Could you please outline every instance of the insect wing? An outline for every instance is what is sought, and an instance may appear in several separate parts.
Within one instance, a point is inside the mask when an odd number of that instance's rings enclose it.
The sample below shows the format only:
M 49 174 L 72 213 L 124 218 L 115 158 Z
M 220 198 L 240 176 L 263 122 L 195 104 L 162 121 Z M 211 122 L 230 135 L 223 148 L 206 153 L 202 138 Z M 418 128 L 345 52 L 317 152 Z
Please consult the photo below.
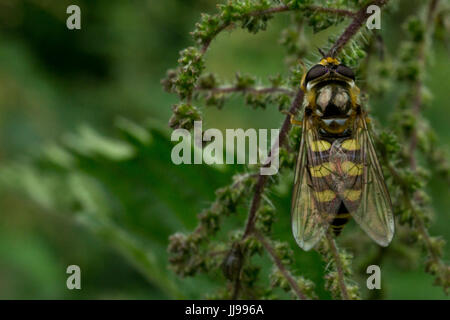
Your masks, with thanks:
M 376 242 L 382 246 L 387 246 L 392 240 L 395 228 L 391 200 L 384 181 L 382 170 L 377 158 L 370 133 L 363 115 L 356 118 L 355 122 L 354 137 L 353 141 L 355 149 L 359 149 L 357 162 L 361 164 L 362 171 L 360 179 L 355 179 L 353 183 L 356 187 L 348 189 L 347 197 L 344 197 L 344 203 L 349 210 L 352 216 L 364 231 Z
M 329 188 L 326 177 L 332 174 L 327 159 L 329 155 L 329 147 L 325 142 L 318 139 L 317 129 L 314 128 L 312 120 L 305 115 L 303 122 L 303 126 L 301 142 L 295 173 L 294 187 L 291 210 L 292 218 L 292 229 L 294 237 L 298 245 L 303 249 L 307 251 L 314 247 L 327 230 L 330 224 L 337 212 L 339 202 L 334 192 Z

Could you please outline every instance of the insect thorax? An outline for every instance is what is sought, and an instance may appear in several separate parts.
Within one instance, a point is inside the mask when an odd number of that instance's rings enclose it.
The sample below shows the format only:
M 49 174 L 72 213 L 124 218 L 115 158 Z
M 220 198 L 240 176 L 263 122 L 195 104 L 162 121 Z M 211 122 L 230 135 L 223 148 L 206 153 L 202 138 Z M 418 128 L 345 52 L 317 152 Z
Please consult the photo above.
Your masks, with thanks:
M 345 133 L 350 128 L 351 116 L 354 110 L 351 95 L 351 90 L 347 84 L 340 82 L 328 82 L 317 86 L 311 90 L 311 94 L 310 107 L 312 107 L 313 111 L 319 122 L 318 124 L 323 134 L 335 134 L 340 135 Z

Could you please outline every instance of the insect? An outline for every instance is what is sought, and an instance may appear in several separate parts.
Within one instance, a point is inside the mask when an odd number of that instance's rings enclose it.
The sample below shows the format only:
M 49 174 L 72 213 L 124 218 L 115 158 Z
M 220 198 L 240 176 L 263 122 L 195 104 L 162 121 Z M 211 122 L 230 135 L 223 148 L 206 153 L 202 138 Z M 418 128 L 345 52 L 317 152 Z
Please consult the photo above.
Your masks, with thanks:
M 302 135 L 296 167 L 291 210 L 293 234 L 298 245 L 305 250 L 311 250 L 328 231 L 338 236 L 347 222 L 353 218 L 366 233 L 377 243 L 382 246 L 387 246 L 393 238 L 394 230 L 394 221 L 391 200 L 384 181 L 382 170 L 377 158 L 372 139 L 367 123 L 367 113 L 362 109 L 359 99 L 359 89 L 355 84 L 355 74 L 350 68 L 342 64 L 335 57 L 325 56 L 318 64 L 309 69 L 302 79 L 301 87 L 305 94 L 306 103 L 302 123 L 291 118 L 291 122 L 302 125 Z

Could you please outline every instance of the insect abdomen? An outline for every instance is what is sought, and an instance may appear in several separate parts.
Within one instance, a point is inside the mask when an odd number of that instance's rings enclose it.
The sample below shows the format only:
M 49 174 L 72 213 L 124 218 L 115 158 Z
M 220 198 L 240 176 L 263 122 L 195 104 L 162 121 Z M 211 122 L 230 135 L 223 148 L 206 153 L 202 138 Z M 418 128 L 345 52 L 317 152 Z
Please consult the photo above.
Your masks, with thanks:
M 344 227 L 348 222 L 350 220 L 351 216 L 344 204 L 345 203 L 341 202 L 338 212 L 333 220 L 330 225 L 332 229 L 334 234 L 337 236 L 339 235 Z

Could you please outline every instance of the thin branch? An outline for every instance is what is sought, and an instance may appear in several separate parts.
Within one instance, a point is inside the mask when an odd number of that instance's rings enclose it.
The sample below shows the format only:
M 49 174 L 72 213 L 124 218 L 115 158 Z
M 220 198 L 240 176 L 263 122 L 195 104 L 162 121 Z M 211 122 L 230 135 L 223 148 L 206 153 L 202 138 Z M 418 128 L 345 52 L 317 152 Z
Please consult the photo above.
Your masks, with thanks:
M 260 232 L 254 231 L 253 233 L 255 237 L 259 240 L 269 254 L 279 270 L 286 279 L 295 293 L 299 299 L 304 300 L 308 299 L 302 291 L 295 280 L 290 273 L 283 264 L 279 257 L 276 254 L 275 250 L 267 240 Z
M 340 288 L 341 296 L 343 300 L 349 300 L 349 297 L 347 288 L 345 282 L 345 278 L 344 271 L 342 266 L 342 262 L 339 255 L 336 245 L 335 240 L 332 235 L 328 232 L 327 231 L 326 236 L 335 264 L 338 276 L 339 288 Z
M 320 12 L 334 14 L 342 16 L 350 17 L 354 17 L 356 14 L 356 13 L 350 10 L 341 9 L 337 9 L 333 8 L 323 7 L 311 5 L 311 6 L 308 7 L 310 10 Z
M 224 24 L 222 24 L 215 32 L 203 45 L 200 52 L 203 56 L 207 51 L 212 41 L 216 36 L 230 26 L 229 22 Z
M 255 16 L 253 17 L 267 15 L 275 13 L 279 13 L 288 11 L 293 10 L 287 5 L 282 5 L 280 6 L 271 8 L 263 10 L 259 10 L 252 12 L 247 15 L 251 16 Z
M 238 275 L 234 281 L 233 291 L 232 294 L 231 298 L 232 300 L 236 300 L 238 297 L 241 286 L 240 283 L 240 278 Z
M 367 13 L 367 8 L 371 5 L 376 5 L 380 7 L 384 6 L 389 0 L 375 0 L 370 2 L 356 13 L 353 16 L 353 20 L 333 46 L 330 50 L 328 54 L 330 56 L 335 56 L 352 38 L 360 29 L 371 14 Z

